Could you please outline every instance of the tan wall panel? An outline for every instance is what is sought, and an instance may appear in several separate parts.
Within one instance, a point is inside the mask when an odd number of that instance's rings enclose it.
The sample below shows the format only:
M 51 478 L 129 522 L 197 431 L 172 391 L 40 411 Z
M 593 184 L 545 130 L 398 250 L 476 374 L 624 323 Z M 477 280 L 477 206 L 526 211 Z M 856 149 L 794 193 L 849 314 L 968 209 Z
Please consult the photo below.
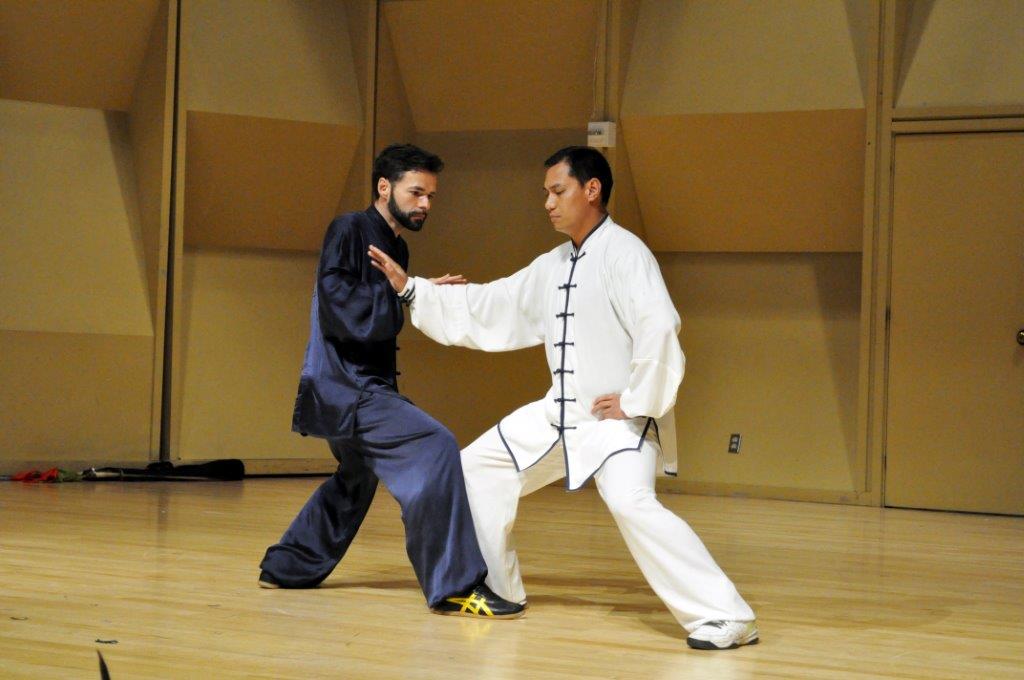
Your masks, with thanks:
M 621 140 L 614 149 L 608 149 L 604 152 L 613 172 L 613 189 L 608 208 L 618 223 L 627 228 L 646 242 L 647 238 L 646 229 L 644 225 L 629 155 L 625 143 Z
M 415 142 L 442 156 L 447 166 L 440 176 L 437 198 L 424 231 L 406 236 L 411 253 L 410 270 L 420 276 L 434 276 L 447 272 L 464 274 L 474 282 L 486 282 L 515 272 L 540 254 L 563 242 L 565 238 L 553 230 L 543 209 L 543 161 L 559 147 L 586 142 L 584 130 L 419 134 Z M 401 389 L 420 406 L 450 427 L 464 446 L 514 408 L 542 397 L 551 383 L 541 348 L 508 353 L 489 353 L 444 347 L 430 341 L 408 323 L 400 338 Z
M 869 91 L 873 76 L 871 70 L 877 68 L 877 55 L 872 54 L 875 25 L 878 9 L 878 3 L 861 0 L 843 0 L 851 45 L 856 63 L 861 95 L 861 105 L 867 107 L 877 94 Z M 836 35 L 835 41 L 841 43 L 843 39 Z
M 135 176 L 125 114 L 0 100 L 0 243 L 0 269 L 4 279 L 0 291 L 0 329 L 129 335 L 151 335 L 153 331 Z
M 610 41 L 609 48 L 617 51 L 610 55 L 610 75 L 614 75 L 616 79 L 611 85 L 620 100 L 614 103 L 616 107 L 621 107 L 623 96 L 631 66 L 639 19 L 640 11 L 644 3 L 643 0 L 616 0 L 617 7 L 613 9 L 612 28 L 618 31 L 618 35 Z M 613 15 L 617 9 L 618 15 Z
M 182 29 L 183 63 L 188 109 L 224 113 L 355 126 L 362 124 L 362 105 L 355 73 L 344 2 L 325 0 L 194 0 L 186 5 Z
M 325 227 L 334 215 L 354 158 L 359 132 L 355 126 L 290 121 L 192 111 L 188 113 L 185 192 L 185 243 L 191 245 L 316 251 L 320 248 Z
M 607 119 L 620 122 L 623 93 L 630 63 L 637 20 L 641 4 L 641 0 L 624 0 L 612 5 L 609 19 L 608 68 Z M 628 151 L 620 127 L 616 147 L 603 150 L 613 171 L 614 187 L 608 208 L 618 222 L 646 241 L 646 235 L 640 210 Z
M 370 184 L 374 112 L 375 102 L 371 100 L 376 90 L 376 4 L 375 0 L 346 0 L 345 4 L 355 73 L 366 123 L 360 126 L 360 134 L 351 168 L 336 212 L 340 213 L 365 208 L 370 199 Z
M 355 210 L 365 209 L 371 200 L 371 161 L 366 160 L 364 151 L 369 144 L 367 137 L 371 134 L 371 131 L 364 129 L 356 142 L 353 154 L 353 159 L 334 212 L 338 214 Z
M 375 154 L 391 143 L 411 141 L 415 135 L 416 129 L 401 72 L 396 58 L 390 30 L 386 21 L 381 21 L 379 25 L 379 43 L 377 53 L 378 60 L 377 71 L 378 82 L 375 121 L 376 121 Z
M 678 0 L 647 0 L 641 5 L 622 109 L 626 116 L 863 108 L 864 78 L 858 66 L 866 63 L 866 25 L 860 11 L 847 12 L 849 4 L 839 0 L 808 2 L 802 0 L 685 2 Z
M 656 251 L 790 251 L 853 252 L 861 249 L 864 172 L 864 109 L 763 113 L 625 117 L 622 124 L 649 245 Z
M 897 107 L 1010 105 L 1024 102 L 1024 4 L 1018 0 L 937 0 L 927 3 L 915 3 L 904 50 L 899 90 L 896 97 Z
M 11 461 L 48 461 L 66 468 L 70 461 L 79 461 L 82 466 L 129 460 L 147 461 L 149 457 L 150 431 L 152 338 L 138 336 L 0 331 L 0 447 L 0 467 L 11 468 Z
M 680 481 L 696 483 L 852 492 L 859 487 L 854 474 L 859 322 L 860 256 L 845 254 L 658 254 L 668 289 L 683 319 L 681 340 L 688 364 L 676 408 Z M 739 455 L 727 454 L 729 435 L 738 432 L 744 437 Z
M 172 107 L 173 92 L 168 80 L 167 26 L 168 14 L 168 2 L 162 2 L 160 9 L 133 93 L 128 122 L 137 179 L 141 235 L 145 259 L 150 310 L 154 316 L 161 307 L 157 301 L 160 266 L 159 260 L 161 243 L 169 213 L 171 127 L 168 123 Z M 154 317 L 152 326 L 158 326 Z
M 140 64 L 146 51 L 151 31 L 161 0 L 105 0 L 101 2 L 84 2 L 80 0 L 3 0 L 0 8 L 0 98 L 22 100 L 98 109 L 127 110 Z
M 183 341 L 175 366 L 182 376 L 180 443 L 174 455 L 183 459 L 236 458 L 315 458 L 330 455 L 321 441 L 291 433 L 291 416 L 309 329 L 309 308 L 317 257 L 310 255 L 255 252 L 186 250 L 183 272 L 183 313 L 180 323 Z
M 555 6 L 548 0 L 519 0 L 514 3 L 480 2 L 476 0 L 423 0 L 415 2 L 385 2 L 382 15 L 388 24 L 418 131 L 454 131 L 585 127 L 593 110 L 594 57 L 599 5 L 595 0 L 560 0 Z
M 374 23 L 372 15 L 376 14 L 375 5 L 375 0 L 343 0 L 347 28 L 354 76 L 360 95 L 360 104 L 364 104 L 372 84 L 370 80 L 372 73 L 371 69 L 372 53 L 376 39 L 369 27 Z

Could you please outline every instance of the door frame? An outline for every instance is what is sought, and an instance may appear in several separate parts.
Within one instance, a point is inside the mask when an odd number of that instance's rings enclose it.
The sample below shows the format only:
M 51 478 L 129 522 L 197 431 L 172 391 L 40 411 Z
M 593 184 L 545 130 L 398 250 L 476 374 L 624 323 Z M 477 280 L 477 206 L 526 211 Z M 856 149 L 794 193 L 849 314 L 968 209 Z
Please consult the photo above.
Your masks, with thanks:
M 887 415 L 888 411 L 889 323 L 891 305 L 892 255 L 895 143 L 897 136 L 1001 132 L 1024 132 L 1024 107 L 1003 107 L 982 117 L 977 110 L 936 109 L 930 118 L 923 118 L 920 111 L 904 112 L 893 109 L 890 101 L 880 124 L 878 151 L 879 172 L 875 204 L 871 207 L 876 225 L 865 230 L 863 269 L 864 291 L 861 314 L 861 365 L 860 444 L 868 462 L 864 481 L 866 494 L 879 506 L 885 506 L 885 476 Z

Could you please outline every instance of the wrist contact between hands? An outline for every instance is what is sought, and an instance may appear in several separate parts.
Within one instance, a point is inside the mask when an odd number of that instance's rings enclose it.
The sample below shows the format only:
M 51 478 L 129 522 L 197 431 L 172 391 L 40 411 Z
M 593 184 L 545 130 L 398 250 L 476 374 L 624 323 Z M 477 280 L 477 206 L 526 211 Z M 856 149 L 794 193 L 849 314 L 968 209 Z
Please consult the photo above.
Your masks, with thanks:
M 411 304 L 415 298 L 415 278 L 410 276 L 401 292 L 398 293 L 398 297 L 403 304 Z

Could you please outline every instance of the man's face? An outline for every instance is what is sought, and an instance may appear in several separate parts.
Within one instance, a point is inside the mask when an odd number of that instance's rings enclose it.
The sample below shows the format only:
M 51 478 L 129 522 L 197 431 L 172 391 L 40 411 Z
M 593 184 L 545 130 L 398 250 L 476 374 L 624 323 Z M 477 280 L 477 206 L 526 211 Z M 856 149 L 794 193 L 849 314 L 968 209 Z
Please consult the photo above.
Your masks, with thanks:
M 403 227 L 411 231 L 418 231 L 422 228 L 430 209 L 431 202 L 436 192 L 437 176 L 431 173 L 418 170 L 411 170 L 406 172 L 393 184 L 389 183 L 391 191 L 388 200 L 388 208 L 393 218 Z
M 588 198 L 588 191 L 593 193 L 595 184 L 599 192 L 599 182 L 593 179 L 587 182 L 587 186 L 581 185 L 577 178 L 570 175 L 568 162 L 562 161 L 547 169 L 544 185 L 546 197 L 544 206 L 555 230 L 573 236 L 581 230 L 592 225 L 586 224 L 590 213 L 590 202 Z

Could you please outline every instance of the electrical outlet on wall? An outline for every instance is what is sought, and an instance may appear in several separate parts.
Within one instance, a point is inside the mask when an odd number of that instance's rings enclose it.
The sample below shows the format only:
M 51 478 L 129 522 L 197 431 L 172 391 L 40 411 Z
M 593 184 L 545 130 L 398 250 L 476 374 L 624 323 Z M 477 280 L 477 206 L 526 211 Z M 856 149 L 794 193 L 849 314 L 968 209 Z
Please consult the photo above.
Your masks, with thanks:
M 737 454 L 739 453 L 742 439 L 741 434 L 737 433 L 730 434 L 728 449 L 728 453 Z

